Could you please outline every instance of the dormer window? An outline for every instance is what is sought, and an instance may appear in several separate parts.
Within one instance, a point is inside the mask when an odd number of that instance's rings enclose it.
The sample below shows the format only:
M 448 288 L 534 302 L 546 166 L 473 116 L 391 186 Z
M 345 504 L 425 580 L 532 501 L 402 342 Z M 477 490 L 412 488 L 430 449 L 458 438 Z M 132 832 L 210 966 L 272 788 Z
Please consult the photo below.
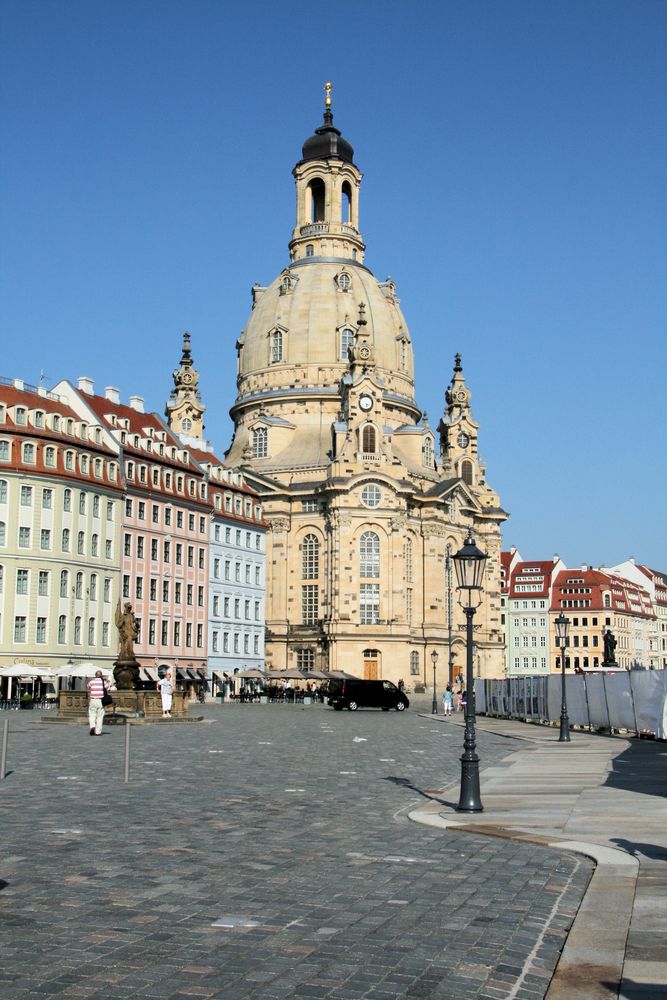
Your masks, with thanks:
M 26 421 L 26 409 L 22 407 L 16 407 L 15 412 L 15 421 L 17 425 L 25 425 Z
M 52 419 L 52 429 L 56 432 L 60 432 L 60 422 L 61 424 L 60 416 L 54 415 Z
M 35 427 L 42 428 L 44 427 L 44 411 L 36 411 L 34 421 Z
M 85 423 L 81 423 L 80 428 L 80 436 L 82 440 L 86 440 L 87 436 L 88 425 Z
M 134 447 L 139 450 L 140 444 L 140 440 L 139 435 L 135 435 L 134 438 Z
M 74 421 L 70 417 L 67 421 L 66 427 L 66 431 L 68 435 L 73 435 L 74 425 Z
M 95 434 L 95 443 L 98 444 L 98 445 L 102 443 L 102 433 L 100 429 L 96 427 Z
M 134 479 L 134 463 L 130 461 L 126 463 L 126 472 L 128 479 Z
M 120 441 L 123 446 L 126 442 L 126 435 L 125 431 L 121 431 L 120 436 Z

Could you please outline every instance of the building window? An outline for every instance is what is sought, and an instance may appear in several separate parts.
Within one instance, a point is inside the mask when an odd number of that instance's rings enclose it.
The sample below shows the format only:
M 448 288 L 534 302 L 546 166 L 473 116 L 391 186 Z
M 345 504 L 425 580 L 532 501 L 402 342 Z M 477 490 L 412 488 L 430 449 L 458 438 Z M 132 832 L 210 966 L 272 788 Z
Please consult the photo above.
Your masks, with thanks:
M 360 577 L 371 578 L 380 576 L 380 541 L 377 534 L 369 531 L 362 534 L 360 541 Z
M 105 578 L 104 580 L 103 599 L 105 603 L 110 603 L 111 583 L 111 578 Z
M 469 460 L 466 459 L 461 462 L 461 477 L 464 483 L 468 485 L 474 485 L 473 463 Z
M 81 616 L 76 616 L 74 623 L 74 645 L 81 645 Z
M 26 527 L 19 527 L 18 542 L 18 546 L 21 548 L 30 548 L 30 528 Z
M 63 509 L 68 512 L 71 511 L 71 499 L 72 493 L 71 489 L 65 489 L 63 495 Z
M 412 651 L 410 654 L 410 674 L 413 676 L 418 676 L 420 670 L 419 659 L 420 659 L 418 651 Z
M 30 444 L 25 444 L 23 447 L 23 459 L 24 463 L 29 464 L 35 464 L 35 449 L 34 445 Z
M 83 531 L 79 531 L 77 538 L 77 553 L 81 555 L 85 554 L 85 535 Z
M 125 599 L 130 597 L 130 579 L 129 575 L 123 575 L 122 582 L 122 595 Z
M 413 542 L 409 537 L 405 543 L 405 572 L 406 582 L 411 583 L 413 582 Z
M 14 623 L 14 642 L 26 642 L 26 616 L 15 616 Z
M 46 571 L 40 570 L 38 580 L 38 596 L 48 596 L 49 590 L 49 573 Z
M 50 529 L 40 529 L 40 548 L 43 550 L 49 550 L 51 545 L 51 533 Z
M 197 623 L 196 642 L 197 648 L 202 648 L 203 644 L 203 626 L 200 622 L 198 625 Z
M 79 514 L 85 514 L 86 510 L 86 495 L 84 492 L 80 492 L 79 501 Z
M 49 489 L 42 489 L 42 509 L 52 509 L 53 490 Z
M 283 333 L 279 330 L 273 330 L 270 336 L 270 363 L 280 363 L 283 359 Z
M 8 485 L 6 480 L 2 479 L 0 482 L 0 503 L 6 503 L 8 494 L 7 485 Z
M 433 443 L 431 437 L 426 437 L 424 441 L 423 454 L 423 464 L 430 469 L 433 465 Z
M 310 585 L 302 585 L 302 624 L 314 624 L 318 621 L 319 607 L 319 589 L 318 585 Z
M 379 623 L 379 584 L 371 583 L 360 584 L 360 620 L 361 624 L 373 625 Z
M 16 577 L 16 593 L 22 595 L 27 595 L 28 591 L 28 583 L 29 573 L 27 569 L 18 569 Z
M 58 643 L 63 645 L 66 641 L 66 615 L 60 615 L 58 621 Z
M 75 585 L 75 596 L 77 599 L 81 599 L 83 595 L 83 573 L 79 572 L 76 574 Z
M 413 622 L 413 591 L 411 587 L 406 590 L 406 617 L 407 623 L 410 627 Z
M 311 243 L 306 246 L 306 257 L 313 257 L 314 255 L 314 247 Z
M 376 431 L 374 425 L 367 425 L 363 428 L 362 435 L 362 452 L 366 454 L 375 454 L 376 450 Z
M 313 534 L 307 534 L 304 539 L 302 549 L 302 579 L 317 579 L 319 575 L 319 550 L 320 544 L 318 538 Z
M 99 539 L 98 534 L 94 533 L 91 538 L 91 554 L 94 558 L 98 556 L 99 543 Z
M 267 429 L 263 427 L 253 429 L 252 434 L 252 449 L 253 457 L 257 458 L 266 457 L 268 454 L 268 433 Z
M 9 461 L 9 444 L 5 439 L 0 442 L 0 460 L 5 461 Z
M 176 621 L 173 628 L 173 642 L 174 646 L 179 646 L 180 644 L 181 625 L 180 622 Z
M 88 645 L 91 646 L 95 644 L 95 618 L 89 618 L 88 625 Z
M 347 361 L 349 357 L 349 352 L 354 345 L 355 332 L 349 328 L 343 328 L 340 333 L 340 359 Z
M 168 626 L 169 624 L 167 620 L 162 620 L 161 625 L 161 645 L 165 647 L 168 643 Z
M 22 485 L 20 491 L 20 502 L 21 506 L 32 506 L 32 487 L 28 486 Z

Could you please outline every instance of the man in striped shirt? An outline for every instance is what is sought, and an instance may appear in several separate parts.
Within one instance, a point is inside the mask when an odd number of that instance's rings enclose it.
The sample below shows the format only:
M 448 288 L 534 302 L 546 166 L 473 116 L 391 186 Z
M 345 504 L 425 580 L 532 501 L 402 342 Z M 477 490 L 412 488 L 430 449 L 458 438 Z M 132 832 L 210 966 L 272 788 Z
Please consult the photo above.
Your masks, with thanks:
M 89 680 L 87 686 L 89 699 L 88 712 L 90 731 L 90 735 L 102 735 L 102 728 L 105 710 L 101 700 L 105 691 L 109 690 L 109 683 L 105 681 L 101 670 L 98 670 L 93 678 Z

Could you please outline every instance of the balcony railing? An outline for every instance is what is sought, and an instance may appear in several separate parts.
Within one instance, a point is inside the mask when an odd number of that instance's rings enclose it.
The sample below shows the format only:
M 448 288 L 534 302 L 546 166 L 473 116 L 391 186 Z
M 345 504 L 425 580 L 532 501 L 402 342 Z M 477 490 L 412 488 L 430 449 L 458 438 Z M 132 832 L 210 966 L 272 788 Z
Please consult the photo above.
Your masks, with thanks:
M 300 235 L 306 237 L 329 232 L 329 224 L 325 222 L 315 222 L 317 223 L 308 224 L 300 228 Z

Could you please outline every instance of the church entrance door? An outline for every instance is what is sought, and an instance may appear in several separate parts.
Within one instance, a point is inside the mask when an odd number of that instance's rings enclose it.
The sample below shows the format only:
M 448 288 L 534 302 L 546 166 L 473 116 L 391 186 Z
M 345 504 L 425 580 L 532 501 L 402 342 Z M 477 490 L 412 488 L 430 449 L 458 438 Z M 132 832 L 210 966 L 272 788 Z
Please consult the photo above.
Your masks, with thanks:
M 379 671 L 378 654 L 376 650 L 369 650 L 364 650 L 363 675 L 365 680 L 377 680 L 379 675 Z

